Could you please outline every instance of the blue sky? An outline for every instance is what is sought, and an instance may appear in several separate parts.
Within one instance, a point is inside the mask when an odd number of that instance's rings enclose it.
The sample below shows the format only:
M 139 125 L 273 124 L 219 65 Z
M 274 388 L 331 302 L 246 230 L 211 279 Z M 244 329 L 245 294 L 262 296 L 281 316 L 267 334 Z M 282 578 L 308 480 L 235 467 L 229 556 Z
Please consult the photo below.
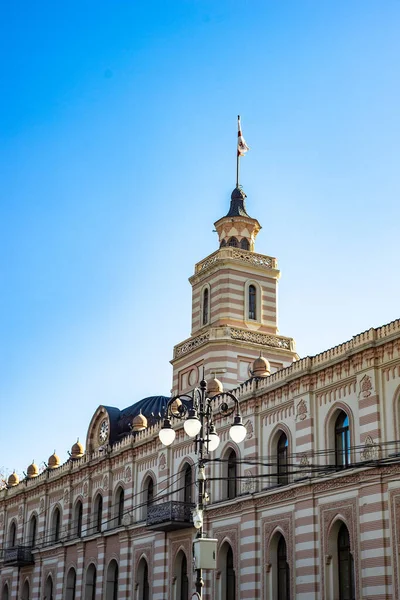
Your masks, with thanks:
M 65 3 L 9 3 L 3 7 L 0 33 L 2 92 L 0 99 L 1 254 L 0 387 L 0 468 L 22 472 L 33 459 L 40 464 L 56 449 L 63 461 L 78 435 L 84 442 L 90 418 L 99 404 L 126 406 L 146 396 L 170 393 L 172 346 L 190 335 L 191 290 L 187 280 L 196 262 L 218 248 L 212 223 L 226 212 L 235 179 L 236 115 L 241 114 L 244 135 L 252 151 L 242 160 L 241 181 L 246 192 L 248 212 L 263 224 L 255 250 L 278 258 L 282 274 L 279 293 L 280 333 L 295 337 L 299 355 L 314 354 L 346 340 L 356 333 L 399 317 L 398 234 L 399 223 L 400 89 L 399 1 L 276 1 L 74 2 Z

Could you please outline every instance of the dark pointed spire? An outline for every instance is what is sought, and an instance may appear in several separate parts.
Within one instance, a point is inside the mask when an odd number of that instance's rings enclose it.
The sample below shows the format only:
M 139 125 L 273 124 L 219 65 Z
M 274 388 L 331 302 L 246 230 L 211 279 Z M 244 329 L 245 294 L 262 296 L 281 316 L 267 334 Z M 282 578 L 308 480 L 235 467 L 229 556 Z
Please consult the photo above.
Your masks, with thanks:
M 226 217 L 232 217 L 239 216 L 252 218 L 248 214 L 246 210 L 245 203 L 245 198 L 247 197 L 240 185 L 234 189 L 231 195 L 231 200 L 229 212 L 227 213 Z

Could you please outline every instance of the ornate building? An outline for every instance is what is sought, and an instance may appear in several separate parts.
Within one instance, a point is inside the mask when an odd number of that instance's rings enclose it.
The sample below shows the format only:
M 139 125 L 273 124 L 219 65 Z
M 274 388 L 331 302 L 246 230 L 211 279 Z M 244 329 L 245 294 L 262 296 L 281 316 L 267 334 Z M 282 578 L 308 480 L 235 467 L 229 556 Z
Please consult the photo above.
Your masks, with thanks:
M 219 249 L 197 264 L 190 280 L 193 289 L 191 337 L 173 348 L 173 390 L 183 394 L 197 385 L 204 367 L 210 395 L 223 386 L 237 396 L 246 429 L 245 441 L 237 446 L 229 438 L 229 418 L 218 412 L 218 402 L 213 399 L 214 423 L 222 441 L 207 461 L 207 507 L 204 514 L 206 534 L 217 539 L 217 570 L 206 571 L 203 597 L 209 600 L 379 600 L 400 599 L 398 538 L 400 531 L 400 320 L 365 332 L 314 357 L 298 359 L 293 340 L 277 333 L 277 283 L 279 276 L 276 259 L 253 251 L 260 224 L 246 213 L 244 192 L 238 187 L 233 191 L 229 213 L 214 224 L 219 236 Z M 168 398 L 155 395 L 124 409 L 100 405 L 89 424 L 85 450 L 79 441 L 72 446 L 69 460 L 63 465 L 53 453 L 43 474 L 32 464 L 21 482 L 14 473 L 0 494 L 0 600 L 72 600 L 83 599 L 188 600 L 194 588 L 192 561 L 193 524 L 191 512 L 196 494 L 196 455 L 193 441 L 186 436 L 180 420 L 173 421 L 177 439 L 169 448 L 162 447 L 158 435 Z

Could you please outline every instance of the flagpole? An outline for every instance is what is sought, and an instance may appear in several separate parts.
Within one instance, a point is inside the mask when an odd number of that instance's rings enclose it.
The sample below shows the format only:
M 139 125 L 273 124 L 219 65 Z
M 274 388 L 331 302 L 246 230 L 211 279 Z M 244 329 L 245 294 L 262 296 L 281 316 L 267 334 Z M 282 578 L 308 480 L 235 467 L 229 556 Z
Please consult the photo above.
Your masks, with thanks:
M 237 161 L 236 168 L 236 188 L 239 188 L 239 161 L 240 157 L 238 147 L 237 145 L 236 150 Z M 238 136 L 239 134 L 239 129 L 240 115 L 238 115 Z

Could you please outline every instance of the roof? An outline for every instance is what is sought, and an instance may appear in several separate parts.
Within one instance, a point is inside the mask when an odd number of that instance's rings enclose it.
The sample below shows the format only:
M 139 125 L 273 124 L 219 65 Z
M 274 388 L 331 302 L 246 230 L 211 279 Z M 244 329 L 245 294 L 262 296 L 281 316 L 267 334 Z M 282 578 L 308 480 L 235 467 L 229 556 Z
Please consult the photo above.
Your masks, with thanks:
M 245 193 L 241 187 L 236 187 L 233 191 L 231 195 L 231 200 L 229 212 L 227 213 L 226 217 L 232 217 L 239 216 L 251 218 L 248 214 L 245 207 L 245 198 L 247 197 Z
M 110 443 L 112 444 L 131 432 L 131 424 L 133 419 L 141 412 L 147 418 L 148 426 L 152 425 L 158 421 L 163 417 L 167 404 L 170 398 L 165 396 L 152 396 L 143 399 L 122 410 L 114 407 L 104 406 L 108 414 L 110 422 Z

